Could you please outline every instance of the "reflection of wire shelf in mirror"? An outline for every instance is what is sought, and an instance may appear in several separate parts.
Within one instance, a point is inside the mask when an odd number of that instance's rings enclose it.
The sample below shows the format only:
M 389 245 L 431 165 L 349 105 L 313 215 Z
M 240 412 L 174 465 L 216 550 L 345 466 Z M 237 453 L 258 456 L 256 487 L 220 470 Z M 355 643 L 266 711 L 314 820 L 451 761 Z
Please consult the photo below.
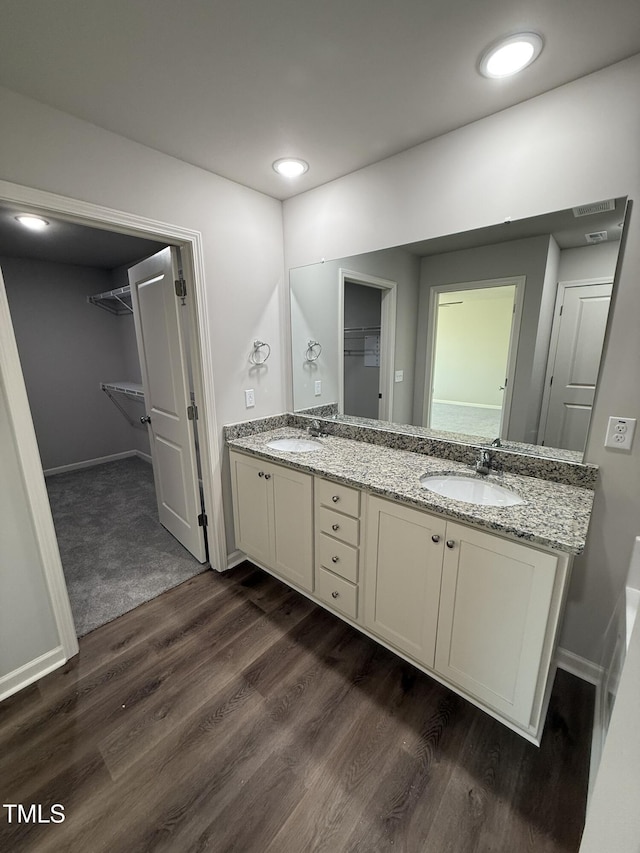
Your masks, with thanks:
M 378 367 L 380 356 L 380 341 L 381 326 L 344 327 L 344 355 L 352 357 L 364 356 L 365 362 L 365 366 Z
M 100 383 L 100 387 L 107 395 L 125 417 L 132 426 L 140 426 L 140 419 L 136 421 L 120 402 L 118 396 L 144 404 L 145 400 L 142 384 L 131 382 L 118 382 L 116 383 Z
M 115 315 L 123 315 L 133 313 L 130 286 L 128 286 L 118 288 L 98 294 L 87 297 L 87 301 L 91 304 L 95 305 Z

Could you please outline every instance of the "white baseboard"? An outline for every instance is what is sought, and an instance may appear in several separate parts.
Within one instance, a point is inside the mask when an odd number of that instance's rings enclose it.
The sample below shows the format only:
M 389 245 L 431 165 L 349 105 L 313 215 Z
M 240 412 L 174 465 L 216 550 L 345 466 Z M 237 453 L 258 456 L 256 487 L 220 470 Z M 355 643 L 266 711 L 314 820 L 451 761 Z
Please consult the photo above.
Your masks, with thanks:
M 134 456 L 139 455 L 141 451 L 132 450 L 119 453 L 87 460 L 62 466 L 42 470 L 45 476 L 48 476 L 78 470 L 95 466 L 110 462 L 119 460 Z
M 0 701 L 21 690 L 64 664 L 67 660 L 63 648 L 59 646 L 0 678 Z
M 141 459 L 143 461 L 147 462 L 148 464 L 152 464 L 152 459 L 151 455 L 139 450 L 133 451 L 134 455 Z
M 558 647 L 556 653 L 556 662 L 558 667 L 594 685 L 598 688 L 601 685 L 603 677 L 603 667 L 588 660 L 565 649 Z

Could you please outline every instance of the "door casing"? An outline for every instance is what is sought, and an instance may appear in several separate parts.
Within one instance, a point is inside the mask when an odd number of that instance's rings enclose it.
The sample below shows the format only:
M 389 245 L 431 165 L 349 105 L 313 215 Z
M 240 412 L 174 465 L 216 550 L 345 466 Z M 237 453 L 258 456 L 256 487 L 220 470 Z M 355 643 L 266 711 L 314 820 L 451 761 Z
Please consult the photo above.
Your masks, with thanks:
M 193 298 L 187 299 L 194 391 L 198 401 L 200 445 L 205 512 L 208 518 L 208 540 L 211 565 L 219 571 L 227 568 L 222 495 L 221 464 L 214 400 L 213 364 L 210 333 L 206 320 L 208 315 L 201 233 L 190 229 L 0 180 L 0 201 L 20 206 L 25 212 L 54 217 L 76 223 L 175 245 L 180 248 L 183 265 L 193 283 Z M 43 569 L 62 646 L 67 659 L 78 652 L 78 644 L 71 612 L 36 439 L 26 395 L 8 394 L 9 414 L 15 427 L 17 445 L 33 522 L 42 558 Z M 7 389 L 25 387 L 19 361 L 0 346 L 0 377 Z M 8 310 L 0 312 L 0 336 L 14 337 L 10 314 Z

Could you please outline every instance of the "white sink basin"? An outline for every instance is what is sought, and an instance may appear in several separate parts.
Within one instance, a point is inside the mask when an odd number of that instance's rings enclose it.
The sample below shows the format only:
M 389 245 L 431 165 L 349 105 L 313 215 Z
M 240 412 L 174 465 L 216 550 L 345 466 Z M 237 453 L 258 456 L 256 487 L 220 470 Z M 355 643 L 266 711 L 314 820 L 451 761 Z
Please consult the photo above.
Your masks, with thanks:
M 448 475 L 424 475 L 420 479 L 421 486 L 442 496 L 469 503 L 498 507 L 512 506 L 524 503 L 523 499 L 515 493 L 503 487 L 492 482 L 462 475 Z
M 287 452 L 305 453 L 320 450 L 322 446 L 319 442 L 313 439 L 301 438 L 280 438 L 267 442 L 267 447 L 275 450 Z

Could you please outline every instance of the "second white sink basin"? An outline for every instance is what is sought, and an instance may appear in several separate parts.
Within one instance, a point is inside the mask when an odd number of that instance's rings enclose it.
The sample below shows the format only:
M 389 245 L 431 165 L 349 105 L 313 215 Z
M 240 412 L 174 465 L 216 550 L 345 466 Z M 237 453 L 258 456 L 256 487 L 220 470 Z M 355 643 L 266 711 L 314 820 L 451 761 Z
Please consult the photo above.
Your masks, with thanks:
M 322 446 L 319 442 L 312 439 L 302 438 L 281 438 L 268 441 L 266 446 L 277 451 L 304 453 L 320 450 Z
M 421 486 L 442 496 L 465 502 L 481 505 L 505 507 L 525 503 L 520 496 L 506 488 L 492 482 L 462 475 L 444 475 L 425 475 L 420 478 Z

